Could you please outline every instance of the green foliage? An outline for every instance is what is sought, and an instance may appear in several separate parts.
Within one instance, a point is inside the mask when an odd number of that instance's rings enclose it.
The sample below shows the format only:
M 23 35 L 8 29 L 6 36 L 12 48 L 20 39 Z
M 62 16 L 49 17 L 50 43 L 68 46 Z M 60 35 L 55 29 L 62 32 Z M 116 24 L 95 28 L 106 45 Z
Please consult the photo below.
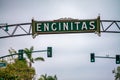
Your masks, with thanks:
M 4 78 L 6 80 L 12 79 L 11 80 L 13 79 L 20 80 L 24 79 L 22 80 L 28 80 L 26 79 L 32 80 L 32 79 L 35 74 L 35 69 L 33 68 L 28 67 L 27 62 L 26 60 L 21 60 L 15 59 L 15 62 L 10 64 L 9 65 L 8 63 L 6 68 L 0 68 L 0 78 Z
M 10 62 L 10 64 L 8 60 L 6 60 L 2 59 L 0 62 L 4 62 L 8 64 L 7 65 L 5 68 L 0 68 L 0 80 L 32 80 L 35 74 L 35 70 L 36 69 L 32 68 L 32 63 L 34 63 L 34 61 L 39 61 L 37 60 L 44 61 L 44 58 L 40 57 L 38 57 L 34 59 L 33 59 L 32 55 L 33 49 L 34 51 L 33 45 L 30 49 L 26 48 L 24 50 L 25 55 L 26 54 L 28 60 L 29 58 L 30 63 L 29 61 L 28 63 L 26 59 L 18 60 L 20 59 L 13 57 L 15 56 L 10 56 L 14 62 Z M 15 50 L 11 48 L 9 51 L 10 54 L 15 54 L 16 53 L 17 54 Z M 29 67 L 28 65 L 29 62 Z
M 33 47 L 29 48 L 31 49 L 26 48 L 25 47 L 24 52 L 29 60 L 31 61 L 29 62 L 33 62 L 32 55 Z
M 118 66 L 117 68 L 117 72 L 116 70 L 113 70 L 113 72 L 115 75 L 115 80 L 119 80 L 118 79 L 120 80 L 120 66 Z
M 0 62 L 4 62 L 7 63 L 7 61 L 3 59 L 4 60 L 0 60 Z
M 38 80 L 57 80 L 56 74 L 55 76 L 47 76 L 47 74 L 43 75 L 42 74 Z
M 27 63 L 26 59 L 19 60 L 18 58 L 14 58 L 14 56 L 9 56 L 12 58 L 13 62 L 10 62 L 10 64 L 8 60 L 1 60 L 1 62 L 6 62 L 7 64 L 8 65 L 4 68 L 0 68 L 0 80 L 2 79 L 7 80 L 32 80 L 33 76 L 34 78 L 35 73 L 35 69 L 31 67 L 28 66 L 28 61 Z M 10 54 L 13 54 L 17 52 L 15 50 L 11 48 L 9 51 Z
M 32 53 L 34 49 L 33 45 L 30 49 L 26 48 L 25 47 L 24 52 L 29 60 L 30 61 L 29 65 L 31 68 L 33 62 L 34 64 L 34 61 L 39 61 L 37 60 L 41 61 L 45 61 L 44 58 L 40 57 L 38 57 L 34 59 L 33 60 Z
M 37 61 L 45 61 L 44 58 L 40 57 L 38 57 L 33 60 Z

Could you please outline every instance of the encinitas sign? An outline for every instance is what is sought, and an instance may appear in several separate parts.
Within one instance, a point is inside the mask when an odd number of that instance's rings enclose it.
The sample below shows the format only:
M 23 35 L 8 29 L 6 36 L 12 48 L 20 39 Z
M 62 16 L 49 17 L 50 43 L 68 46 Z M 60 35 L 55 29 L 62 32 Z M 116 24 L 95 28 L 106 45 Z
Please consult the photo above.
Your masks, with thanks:
M 32 35 L 39 34 L 54 34 L 69 33 L 87 33 L 96 32 L 100 33 L 100 18 L 99 15 L 97 19 L 80 20 L 74 19 L 64 19 L 60 20 L 62 19 L 51 21 L 34 21 L 32 18 Z

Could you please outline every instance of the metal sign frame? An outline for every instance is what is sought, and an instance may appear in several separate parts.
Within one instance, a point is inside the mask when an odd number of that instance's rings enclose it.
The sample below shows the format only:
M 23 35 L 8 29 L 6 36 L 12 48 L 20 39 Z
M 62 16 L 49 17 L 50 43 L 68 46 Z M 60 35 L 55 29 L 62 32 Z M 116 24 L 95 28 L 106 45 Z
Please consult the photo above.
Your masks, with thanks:
M 32 35 L 35 36 L 41 34 L 56 34 L 71 33 L 90 33 L 94 32 L 92 33 L 97 32 L 99 35 L 100 33 L 100 16 L 99 16 L 95 19 L 89 19 L 83 20 L 73 19 L 69 18 L 71 19 L 64 19 L 64 17 L 61 21 L 61 19 L 50 21 L 35 21 L 33 18 L 32 21 Z M 92 30 L 93 29 L 84 30 L 78 29 L 80 30 L 74 30 L 76 29 L 70 30 L 62 30 L 60 29 L 61 30 L 51 31 L 53 30 L 49 31 L 40 31 L 36 30 L 37 25 L 39 24 L 46 24 L 44 25 L 49 24 L 51 24 L 53 28 L 54 25 L 57 29 L 60 23 L 61 24 L 63 25 L 61 26 L 60 24 L 60 27 L 58 28 L 63 28 L 64 26 L 64 22 L 66 27 L 66 23 L 68 23 L 67 26 L 68 29 L 71 25 L 69 24 L 72 24 L 72 29 L 74 25 L 75 27 L 75 22 L 84 23 L 86 23 L 85 26 L 86 24 L 88 29 L 90 27 L 90 22 L 93 21 L 95 22 L 93 23 L 91 23 L 91 26 L 92 25 L 96 28 Z M 44 28 L 46 26 L 43 25 L 41 25 L 41 28 Z M 82 27 L 82 25 L 79 25 L 79 27 Z M 49 29 L 50 27 L 51 26 L 47 26 Z M 77 24 L 76 26 L 78 26 Z M 89 24 L 89 27 L 88 26 Z

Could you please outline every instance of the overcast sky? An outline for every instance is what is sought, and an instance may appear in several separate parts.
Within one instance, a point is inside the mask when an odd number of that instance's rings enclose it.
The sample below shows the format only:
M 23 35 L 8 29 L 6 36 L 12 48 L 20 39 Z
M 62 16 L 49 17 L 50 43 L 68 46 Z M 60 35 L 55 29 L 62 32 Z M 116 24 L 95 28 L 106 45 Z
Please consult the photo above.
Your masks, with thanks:
M 42 50 L 47 49 L 48 46 L 51 46 L 53 49 L 53 57 L 51 58 L 47 58 L 46 53 L 47 52 L 33 54 L 34 57 L 39 56 L 43 57 L 45 58 L 45 62 L 37 62 L 33 64 L 33 67 L 35 67 L 37 76 L 44 74 L 53 75 L 57 74 L 58 80 L 114 80 L 114 74 L 112 74 L 112 70 L 118 66 L 120 65 L 115 64 L 115 60 L 113 59 L 96 59 L 96 63 L 91 63 L 90 60 L 90 53 L 93 52 L 98 56 L 105 56 L 108 54 L 114 58 L 116 54 L 120 54 L 120 34 L 104 33 L 101 34 L 101 37 L 93 33 L 78 33 L 76 34 L 60 34 L 44 35 L 40 35 L 33 39 L 32 36 L 14 37 L 12 38 L 0 39 L 0 56 L 4 55 L 9 54 L 8 50 L 11 47 L 17 50 L 20 49 L 29 48 L 34 45 L 35 50 Z M 69 17 L 77 19 L 92 19 L 96 18 L 100 13 L 101 20 L 120 20 L 120 10 L 119 6 L 120 2 L 119 0 L 70 0 L 0 0 L 0 23 L 16 24 L 21 23 L 31 22 L 32 17 L 33 18 L 38 21 L 47 20 L 53 20 L 61 18 Z

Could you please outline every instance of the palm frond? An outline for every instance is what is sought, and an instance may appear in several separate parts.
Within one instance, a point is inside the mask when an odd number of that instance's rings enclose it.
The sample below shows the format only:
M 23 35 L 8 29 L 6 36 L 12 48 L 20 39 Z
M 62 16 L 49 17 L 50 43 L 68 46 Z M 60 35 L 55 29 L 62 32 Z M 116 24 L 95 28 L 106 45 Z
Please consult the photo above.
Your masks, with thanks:
M 30 52 L 33 52 L 34 48 L 33 46 L 30 48 Z
M 32 58 L 30 58 L 30 62 L 34 63 L 34 59 Z
M 55 74 L 54 79 L 57 80 L 57 76 Z
M 45 61 L 43 57 L 38 57 L 33 60 L 37 61 Z
M 26 47 L 24 50 L 25 53 L 28 53 L 29 51 L 28 47 L 27 49 Z
M 9 50 L 8 50 L 11 56 L 12 52 L 9 48 Z
M 26 49 L 25 47 L 24 52 L 29 60 L 32 62 L 33 62 L 32 59 L 32 53 L 27 47 Z
M 15 49 L 11 48 L 12 51 L 15 55 L 17 53 Z
M 43 80 L 47 80 L 47 74 L 43 75 L 41 75 L 41 79 Z
M 13 55 L 11 54 L 17 54 L 16 50 L 12 48 L 11 48 L 8 50 L 10 54 L 12 59 L 14 59 Z

